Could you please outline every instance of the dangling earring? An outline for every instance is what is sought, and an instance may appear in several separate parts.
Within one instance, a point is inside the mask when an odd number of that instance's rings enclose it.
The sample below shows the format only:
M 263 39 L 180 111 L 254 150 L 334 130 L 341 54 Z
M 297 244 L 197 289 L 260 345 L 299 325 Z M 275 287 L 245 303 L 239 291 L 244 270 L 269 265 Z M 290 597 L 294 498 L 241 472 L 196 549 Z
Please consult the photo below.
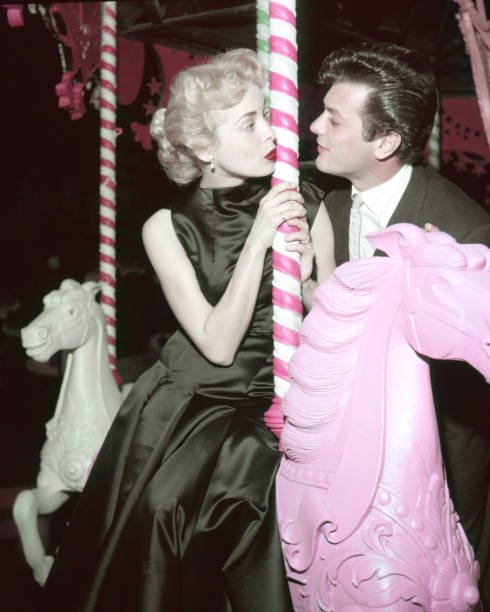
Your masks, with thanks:
M 214 157 L 211 157 L 210 162 L 210 172 L 213 173 L 214 173 L 216 169 Z

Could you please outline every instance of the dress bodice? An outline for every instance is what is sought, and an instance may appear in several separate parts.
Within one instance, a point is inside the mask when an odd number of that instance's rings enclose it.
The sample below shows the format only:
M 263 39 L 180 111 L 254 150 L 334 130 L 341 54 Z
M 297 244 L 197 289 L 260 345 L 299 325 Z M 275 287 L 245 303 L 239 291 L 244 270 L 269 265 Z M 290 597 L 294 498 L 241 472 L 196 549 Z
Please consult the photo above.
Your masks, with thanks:
M 238 187 L 214 189 L 203 189 L 193 184 L 188 198 L 172 208 L 172 222 L 178 237 L 192 263 L 201 289 L 207 300 L 213 305 L 217 303 L 225 290 L 255 218 L 261 198 L 268 192 L 265 181 L 247 181 Z M 271 255 L 269 251 L 266 257 L 257 303 L 249 331 L 251 333 L 268 333 L 271 329 L 272 316 L 271 297 L 272 278 Z
M 225 290 L 253 223 L 261 200 L 267 193 L 270 188 L 270 177 L 248 181 L 236 187 L 213 189 L 204 189 L 195 184 L 189 188 L 188 197 L 171 208 L 172 220 L 175 231 L 194 268 L 201 289 L 207 300 L 213 305 L 217 303 Z M 270 333 L 272 324 L 272 259 L 270 248 L 267 253 L 256 306 L 250 328 L 248 333 Z M 308 183 L 302 183 L 301 190 L 304 196 L 310 227 L 314 219 L 323 194 L 321 190 Z
M 202 292 L 211 305 L 216 305 L 226 288 L 255 218 L 261 200 L 270 188 L 270 176 L 263 179 L 250 180 L 237 187 L 214 189 L 203 189 L 195 184 L 184 190 L 182 199 L 171 207 L 172 223 L 177 236 L 193 266 Z M 250 325 L 242 341 L 232 364 L 226 367 L 212 364 L 198 350 L 183 330 L 178 330 L 167 342 L 159 359 L 174 380 L 204 394 L 249 398 L 259 396 L 270 400 L 273 396 L 272 355 L 273 351 L 272 330 L 272 252 L 270 248 L 265 257 L 264 268 L 256 304 Z M 309 184 L 304 194 L 311 223 L 321 200 L 321 192 Z

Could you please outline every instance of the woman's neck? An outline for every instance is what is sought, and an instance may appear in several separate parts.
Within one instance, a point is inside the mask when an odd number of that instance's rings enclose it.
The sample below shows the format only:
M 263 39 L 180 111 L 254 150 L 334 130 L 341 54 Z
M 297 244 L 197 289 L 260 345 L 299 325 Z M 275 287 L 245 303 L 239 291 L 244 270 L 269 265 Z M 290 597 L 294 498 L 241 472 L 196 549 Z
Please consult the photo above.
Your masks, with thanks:
M 199 187 L 207 189 L 212 189 L 229 188 L 238 186 L 243 184 L 246 180 L 233 177 L 229 177 L 225 178 L 221 177 L 213 177 L 206 174 L 202 176 Z

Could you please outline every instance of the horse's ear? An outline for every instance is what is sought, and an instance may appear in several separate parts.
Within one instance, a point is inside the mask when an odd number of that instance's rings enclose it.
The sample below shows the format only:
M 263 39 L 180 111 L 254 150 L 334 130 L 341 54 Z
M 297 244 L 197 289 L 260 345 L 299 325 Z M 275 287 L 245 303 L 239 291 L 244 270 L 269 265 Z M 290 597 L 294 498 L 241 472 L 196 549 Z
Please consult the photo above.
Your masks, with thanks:
M 406 258 L 413 249 L 421 243 L 426 241 L 426 230 L 422 229 L 415 225 L 407 223 L 399 223 L 387 227 L 385 229 L 367 234 L 367 238 L 374 247 L 381 250 L 391 257 L 399 259 Z
M 469 270 L 485 270 L 490 272 L 490 249 L 482 244 L 474 243 L 476 244 L 468 244 L 460 245 L 464 250 L 467 260 Z
M 86 281 L 82 286 L 84 290 L 92 294 L 94 298 L 101 290 L 101 286 L 99 282 L 91 281 Z
M 60 289 L 63 290 L 70 290 L 80 288 L 80 283 L 73 279 L 67 278 L 69 279 L 65 279 L 61 282 Z

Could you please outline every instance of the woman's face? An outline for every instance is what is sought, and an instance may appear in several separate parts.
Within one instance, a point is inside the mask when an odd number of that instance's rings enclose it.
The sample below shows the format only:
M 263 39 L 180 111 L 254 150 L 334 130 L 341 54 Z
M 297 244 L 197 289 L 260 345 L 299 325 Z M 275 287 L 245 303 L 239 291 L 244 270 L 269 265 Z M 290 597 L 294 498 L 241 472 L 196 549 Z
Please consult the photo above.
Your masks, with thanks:
M 239 103 L 225 110 L 215 111 L 218 124 L 216 131 L 216 144 L 211 152 L 214 159 L 215 168 L 214 172 L 207 171 L 203 177 L 201 185 L 211 187 L 226 187 L 241 184 L 246 178 L 266 176 L 273 172 L 275 160 L 275 135 L 264 115 L 264 97 L 258 86 L 252 85 Z

